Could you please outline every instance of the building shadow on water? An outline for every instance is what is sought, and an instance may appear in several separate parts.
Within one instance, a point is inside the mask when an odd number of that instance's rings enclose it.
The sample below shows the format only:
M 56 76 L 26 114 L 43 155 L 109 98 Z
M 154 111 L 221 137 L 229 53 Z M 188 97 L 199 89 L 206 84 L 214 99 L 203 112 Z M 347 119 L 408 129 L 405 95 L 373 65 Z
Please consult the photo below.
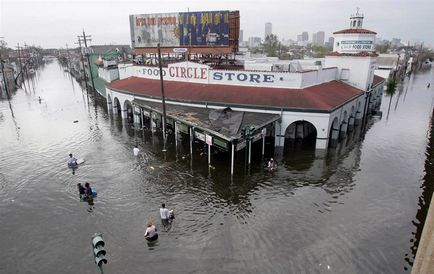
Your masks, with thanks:
M 422 190 L 421 196 L 419 197 L 418 202 L 419 208 L 416 214 L 415 219 L 411 222 L 415 227 L 415 232 L 412 232 L 410 242 L 413 244 L 410 248 L 410 252 L 405 254 L 404 261 L 405 261 L 404 270 L 408 270 L 408 268 L 413 266 L 419 244 L 421 239 L 422 233 L 432 198 L 434 189 L 434 131 L 434 116 L 432 116 L 430 124 L 430 133 L 428 137 L 429 141 L 426 151 L 425 170 L 425 174 L 422 181 L 422 185 L 420 187 Z
M 365 127 L 358 126 L 338 143 L 336 148 L 321 150 L 315 150 L 315 139 L 287 139 L 283 150 L 274 147 L 273 143 L 266 142 L 265 156 L 262 155 L 262 142 L 253 143 L 251 166 L 247 164 L 247 156 L 244 149 L 235 153 L 234 174 L 230 175 L 230 152 L 213 147 L 211 151 L 211 164 L 208 166 L 208 148 L 203 142 L 194 140 L 191 155 L 189 135 L 181 136 L 176 143 L 173 132 L 168 135 L 166 146 L 166 152 L 163 152 L 163 140 L 161 130 L 152 131 L 148 128 L 139 129 L 128 123 L 117 114 L 110 114 L 111 124 L 117 134 L 128 135 L 132 147 L 138 143 L 142 153 L 146 153 L 146 158 L 139 168 L 143 170 L 146 175 L 161 183 L 154 184 L 163 192 L 169 188 L 177 191 L 178 186 L 204 190 L 215 198 L 205 199 L 203 203 L 213 202 L 215 199 L 237 207 L 241 212 L 251 212 L 251 195 L 268 184 L 277 185 L 287 194 L 292 192 L 301 187 L 310 186 L 319 187 L 337 199 L 340 195 L 350 192 L 354 186 L 353 176 L 359 168 L 361 152 L 361 143 L 367 131 L 376 120 L 369 121 Z M 265 167 L 269 157 L 275 157 L 278 163 L 278 169 L 274 172 L 269 172 Z M 151 167 L 153 175 L 148 175 Z

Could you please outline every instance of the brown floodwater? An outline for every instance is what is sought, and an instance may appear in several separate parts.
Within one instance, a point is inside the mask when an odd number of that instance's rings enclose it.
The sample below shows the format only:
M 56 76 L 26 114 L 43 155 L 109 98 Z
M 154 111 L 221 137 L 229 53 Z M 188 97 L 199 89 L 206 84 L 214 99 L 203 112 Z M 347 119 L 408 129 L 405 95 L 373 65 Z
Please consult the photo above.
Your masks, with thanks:
M 434 88 L 427 89 L 427 82 L 433 82 L 433 71 L 420 72 L 406 79 L 393 97 L 388 117 L 389 98 L 385 95 L 382 106 L 383 116 L 370 119 L 365 129 L 359 128 L 335 149 L 324 152 L 314 150 L 311 144 L 291 144 L 277 154 L 279 169 L 271 174 L 264 170 L 259 145 L 255 151 L 251 167 L 245 169 L 242 150 L 236 156 L 235 174 L 231 179 L 228 154 L 212 155 L 213 167 L 209 168 L 201 144 L 196 144 L 192 161 L 189 155 L 188 141 L 175 150 L 174 140 L 169 140 L 167 153 L 161 152 L 161 137 L 146 131 L 137 131 L 120 118 L 108 112 L 104 98 L 87 92 L 55 62 L 43 66 L 22 88 L 12 93 L 10 102 L 4 95 L 0 101 L 0 273 L 97 273 L 92 254 L 90 238 L 93 233 L 102 231 L 106 245 L 108 264 L 103 267 L 107 273 L 409 273 L 426 211 L 428 198 L 432 196 L 432 175 L 430 133 Z M 159 207 L 163 202 L 177 214 L 171 230 L 164 231 L 158 223 Z M 93 204 L 79 201 L 76 185 L 88 181 L 99 193 Z M 150 247 L 143 237 L 146 219 L 153 219 L 160 231 L 159 241 Z M 66 165 L 69 152 L 87 161 L 73 173 Z M 141 151 L 140 157 L 133 157 L 132 149 L 136 141 Z M 273 148 L 267 145 L 266 157 L 273 156 Z

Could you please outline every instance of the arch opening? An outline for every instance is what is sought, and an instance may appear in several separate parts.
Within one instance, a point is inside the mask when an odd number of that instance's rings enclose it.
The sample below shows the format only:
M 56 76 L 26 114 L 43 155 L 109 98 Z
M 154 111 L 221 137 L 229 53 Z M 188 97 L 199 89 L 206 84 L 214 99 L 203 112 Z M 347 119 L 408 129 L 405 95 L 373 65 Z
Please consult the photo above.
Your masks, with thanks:
M 116 97 L 115 96 L 113 103 L 113 109 L 115 113 L 120 114 L 121 114 L 121 105 L 118 98 Z
M 125 112 L 126 112 L 125 117 L 128 123 L 133 123 L 134 120 L 133 115 L 133 108 L 131 102 L 129 100 L 125 100 L 124 104 L 124 108 Z
M 334 148 L 337 146 L 339 139 L 339 131 L 340 127 L 339 122 L 337 117 L 335 117 L 330 128 L 329 137 L 329 148 Z
M 315 149 L 317 134 L 317 130 L 315 126 L 311 123 L 303 120 L 299 120 L 292 123 L 286 128 L 285 133 L 285 141 L 284 148 L 285 150 L 294 151 L 310 149 Z

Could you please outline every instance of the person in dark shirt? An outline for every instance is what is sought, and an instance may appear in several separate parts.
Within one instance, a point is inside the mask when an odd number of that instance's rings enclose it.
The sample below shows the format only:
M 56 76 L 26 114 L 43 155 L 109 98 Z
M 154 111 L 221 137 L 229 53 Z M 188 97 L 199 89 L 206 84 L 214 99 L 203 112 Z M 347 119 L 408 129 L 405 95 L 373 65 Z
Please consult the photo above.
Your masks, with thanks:
M 85 193 L 85 189 L 81 183 L 78 183 L 77 185 L 79 192 L 80 195 L 84 195 Z
M 85 184 L 85 195 L 89 198 L 93 197 L 92 196 L 92 190 L 89 183 L 87 181 Z

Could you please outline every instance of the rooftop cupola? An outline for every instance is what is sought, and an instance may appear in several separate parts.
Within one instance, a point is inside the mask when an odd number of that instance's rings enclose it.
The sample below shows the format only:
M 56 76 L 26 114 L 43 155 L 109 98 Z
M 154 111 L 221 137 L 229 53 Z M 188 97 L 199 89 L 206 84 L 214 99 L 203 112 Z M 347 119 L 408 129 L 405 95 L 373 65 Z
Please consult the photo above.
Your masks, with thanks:
M 359 13 L 359 9 L 357 6 L 357 9 L 356 14 L 352 14 L 350 17 L 350 28 L 353 29 L 361 29 L 363 24 L 363 18 L 364 18 L 363 14 Z

